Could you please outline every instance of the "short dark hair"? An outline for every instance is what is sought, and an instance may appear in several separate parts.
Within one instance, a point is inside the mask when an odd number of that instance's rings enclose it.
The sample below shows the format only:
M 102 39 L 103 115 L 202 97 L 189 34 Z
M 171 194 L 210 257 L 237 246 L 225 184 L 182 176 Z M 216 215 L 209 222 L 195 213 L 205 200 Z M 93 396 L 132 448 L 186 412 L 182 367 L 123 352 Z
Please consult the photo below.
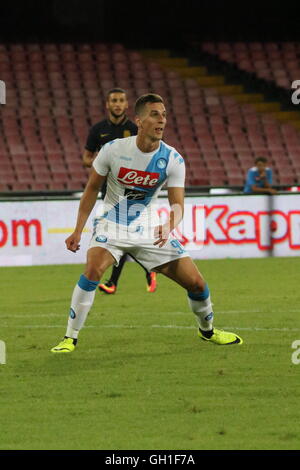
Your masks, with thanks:
M 122 93 L 126 95 L 126 91 L 124 89 L 117 87 L 111 89 L 107 92 L 106 99 L 107 100 L 108 100 L 111 94 L 116 93 Z
M 134 110 L 136 115 L 140 115 L 143 109 L 147 103 L 164 103 L 163 99 L 160 95 L 153 93 L 148 93 L 143 95 L 138 98 L 135 104 Z
M 267 161 L 267 158 L 263 156 L 258 156 L 255 160 L 255 164 L 259 163 L 260 162 L 265 163 L 266 165 Z

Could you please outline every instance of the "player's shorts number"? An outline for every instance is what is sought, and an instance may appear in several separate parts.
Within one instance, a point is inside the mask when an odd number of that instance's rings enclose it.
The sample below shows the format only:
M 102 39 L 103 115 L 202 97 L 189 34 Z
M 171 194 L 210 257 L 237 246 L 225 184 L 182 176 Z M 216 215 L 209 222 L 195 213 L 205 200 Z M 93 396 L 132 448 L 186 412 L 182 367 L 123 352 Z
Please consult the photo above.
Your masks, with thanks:
M 172 240 L 171 243 L 172 246 L 177 249 L 177 254 L 181 254 L 185 252 L 185 251 L 178 240 Z
M 100 220 L 100 218 L 94 218 L 93 223 L 93 228 L 92 239 L 96 234 L 97 226 Z

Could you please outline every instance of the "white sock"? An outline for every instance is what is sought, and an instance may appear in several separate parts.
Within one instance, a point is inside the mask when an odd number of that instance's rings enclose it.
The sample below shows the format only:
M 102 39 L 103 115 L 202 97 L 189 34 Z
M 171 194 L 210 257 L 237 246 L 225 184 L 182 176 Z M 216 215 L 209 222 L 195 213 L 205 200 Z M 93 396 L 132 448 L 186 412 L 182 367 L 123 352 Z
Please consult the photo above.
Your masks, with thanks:
M 196 300 L 192 299 L 188 296 L 189 305 L 192 310 L 196 316 L 200 329 L 204 331 L 208 331 L 212 330 L 213 326 L 213 313 L 211 300 L 209 295 L 206 300 Z
M 79 332 L 84 325 L 85 321 L 90 310 L 93 304 L 95 295 L 95 290 L 98 284 L 98 282 L 90 281 L 82 275 L 78 283 L 75 287 L 72 296 L 70 312 L 66 334 L 66 336 L 77 340 Z

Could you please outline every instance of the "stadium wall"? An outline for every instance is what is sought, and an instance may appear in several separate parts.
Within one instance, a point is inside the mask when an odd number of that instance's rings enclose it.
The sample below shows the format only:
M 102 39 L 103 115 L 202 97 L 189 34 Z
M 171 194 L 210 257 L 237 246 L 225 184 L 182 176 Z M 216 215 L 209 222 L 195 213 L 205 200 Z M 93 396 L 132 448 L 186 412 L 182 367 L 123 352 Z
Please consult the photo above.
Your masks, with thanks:
M 260 195 L 251 196 L 241 195 L 231 195 L 186 197 L 184 220 L 175 233 L 194 259 L 233 258 L 243 258 L 277 256 L 300 256 L 300 194 L 282 194 L 273 197 Z M 62 200 L 58 199 L 30 200 L 1 200 L 0 231 L 0 266 L 46 265 L 84 263 L 86 251 L 92 233 L 94 211 L 90 217 L 82 237 L 80 251 L 75 254 L 66 250 L 64 240 L 72 232 L 79 203 L 79 199 Z M 163 222 L 169 213 L 169 205 L 166 198 L 159 198 L 157 209 Z M 101 211 L 101 201 L 97 209 Z

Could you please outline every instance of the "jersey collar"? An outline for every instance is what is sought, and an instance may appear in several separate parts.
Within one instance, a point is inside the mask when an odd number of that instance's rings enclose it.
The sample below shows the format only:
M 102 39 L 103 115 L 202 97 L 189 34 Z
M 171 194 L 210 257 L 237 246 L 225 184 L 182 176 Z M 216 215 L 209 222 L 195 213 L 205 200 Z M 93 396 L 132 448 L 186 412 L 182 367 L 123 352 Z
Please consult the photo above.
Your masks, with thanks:
M 109 119 L 107 119 L 107 123 L 111 126 L 119 126 L 123 125 L 128 121 L 128 117 L 125 115 L 123 119 L 120 123 L 116 124 L 114 123 Z

